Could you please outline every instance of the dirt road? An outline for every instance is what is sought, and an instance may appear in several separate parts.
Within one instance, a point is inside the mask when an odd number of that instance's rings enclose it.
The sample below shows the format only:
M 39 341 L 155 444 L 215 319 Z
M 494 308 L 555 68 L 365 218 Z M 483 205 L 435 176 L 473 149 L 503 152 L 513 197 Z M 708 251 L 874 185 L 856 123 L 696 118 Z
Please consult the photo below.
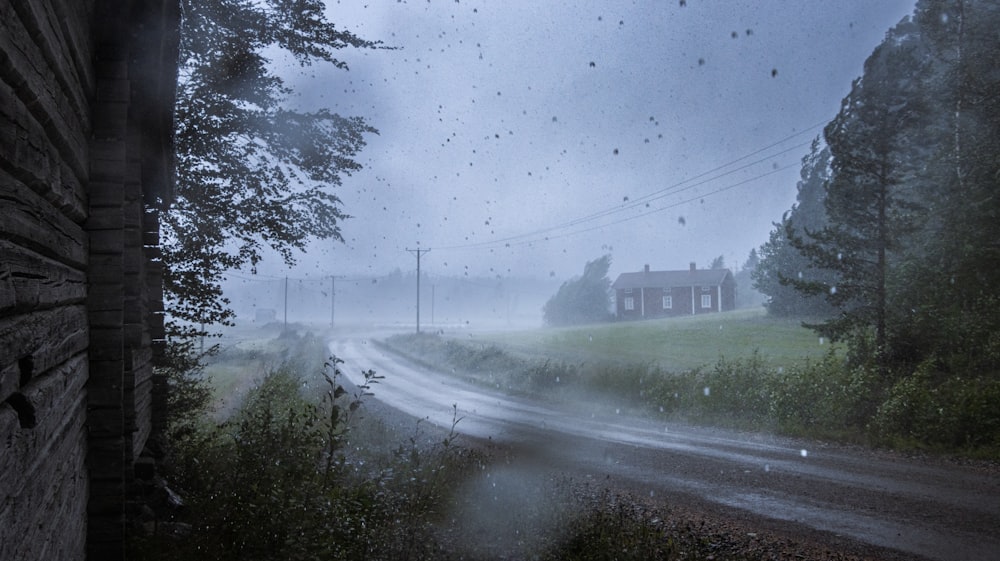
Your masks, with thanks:
M 406 413 L 444 427 L 450 426 L 457 406 L 460 433 L 506 445 L 517 451 L 515 461 L 570 473 L 609 479 L 642 495 L 665 499 L 764 527 L 808 536 L 834 549 L 845 544 L 858 544 L 899 557 L 950 560 L 1000 560 L 1000 479 L 996 471 L 934 459 L 917 459 L 858 448 L 827 445 L 779 437 L 669 424 L 618 414 L 613 410 L 547 404 L 487 391 L 461 382 L 457 377 L 414 363 L 381 349 L 363 336 L 340 338 L 331 343 L 331 352 L 344 361 L 343 371 L 353 383 L 369 367 L 387 378 L 375 388 L 376 400 Z

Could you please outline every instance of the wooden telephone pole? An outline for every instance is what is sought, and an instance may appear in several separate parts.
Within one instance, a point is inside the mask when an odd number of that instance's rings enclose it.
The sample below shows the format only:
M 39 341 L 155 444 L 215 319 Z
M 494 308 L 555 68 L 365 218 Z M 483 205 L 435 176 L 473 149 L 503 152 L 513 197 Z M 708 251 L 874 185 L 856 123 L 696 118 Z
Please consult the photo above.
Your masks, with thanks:
M 421 277 L 420 267 L 421 255 L 429 252 L 431 249 L 421 249 L 423 248 L 411 249 L 407 248 L 406 251 L 416 254 L 417 260 L 417 271 L 416 294 L 416 332 L 420 333 L 420 275 Z

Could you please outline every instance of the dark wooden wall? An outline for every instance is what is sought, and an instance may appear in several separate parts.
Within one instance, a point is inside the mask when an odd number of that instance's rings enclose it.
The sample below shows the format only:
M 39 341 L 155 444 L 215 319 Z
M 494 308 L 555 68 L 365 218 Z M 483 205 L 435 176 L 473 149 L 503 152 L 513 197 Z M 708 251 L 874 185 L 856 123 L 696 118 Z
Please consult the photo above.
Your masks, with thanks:
M 126 516 L 135 492 L 135 462 L 143 452 L 162 413 L 162 386 L 154 377 L 153 358 L 162 335 L 162 301 L 159 273 L 157 211 L 169 199 L 172 171 L 170 137 L 176 67 L 177 0 L 0 0 L 0 559 L 122 559 Z

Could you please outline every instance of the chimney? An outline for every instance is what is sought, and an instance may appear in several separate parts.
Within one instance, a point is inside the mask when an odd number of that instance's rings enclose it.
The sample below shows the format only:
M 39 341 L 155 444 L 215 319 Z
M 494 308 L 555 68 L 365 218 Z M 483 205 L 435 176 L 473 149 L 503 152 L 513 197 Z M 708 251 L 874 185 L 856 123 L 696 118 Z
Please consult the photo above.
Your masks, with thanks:
M 696 262 L 690 262 L 690 270 L 691 272 L 695 272 L 696 270 Z
M 644 267 L 644 273 L 648 274 L 650 271 L 650 267 L 647 263 Z

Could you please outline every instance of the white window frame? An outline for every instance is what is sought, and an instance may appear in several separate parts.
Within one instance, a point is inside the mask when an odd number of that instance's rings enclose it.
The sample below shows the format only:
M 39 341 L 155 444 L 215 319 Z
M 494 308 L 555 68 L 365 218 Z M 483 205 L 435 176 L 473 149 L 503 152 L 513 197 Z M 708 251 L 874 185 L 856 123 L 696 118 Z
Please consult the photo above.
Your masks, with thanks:
M 704 309 L 708 309 L 712 308 L 712 298 L 711 294 L 703 294 L 701 297 L 701 307 Z
M 662 298 L 663 305 L 663 309 L 672 309 L 672 296 L 668 295 L 664 295 Z
M 634 311 L 635 308 L 634 303 L 634 298 L 632 297 L 627 297 L 625 298 L 624 299 L 624 307 L 625 311 Z

